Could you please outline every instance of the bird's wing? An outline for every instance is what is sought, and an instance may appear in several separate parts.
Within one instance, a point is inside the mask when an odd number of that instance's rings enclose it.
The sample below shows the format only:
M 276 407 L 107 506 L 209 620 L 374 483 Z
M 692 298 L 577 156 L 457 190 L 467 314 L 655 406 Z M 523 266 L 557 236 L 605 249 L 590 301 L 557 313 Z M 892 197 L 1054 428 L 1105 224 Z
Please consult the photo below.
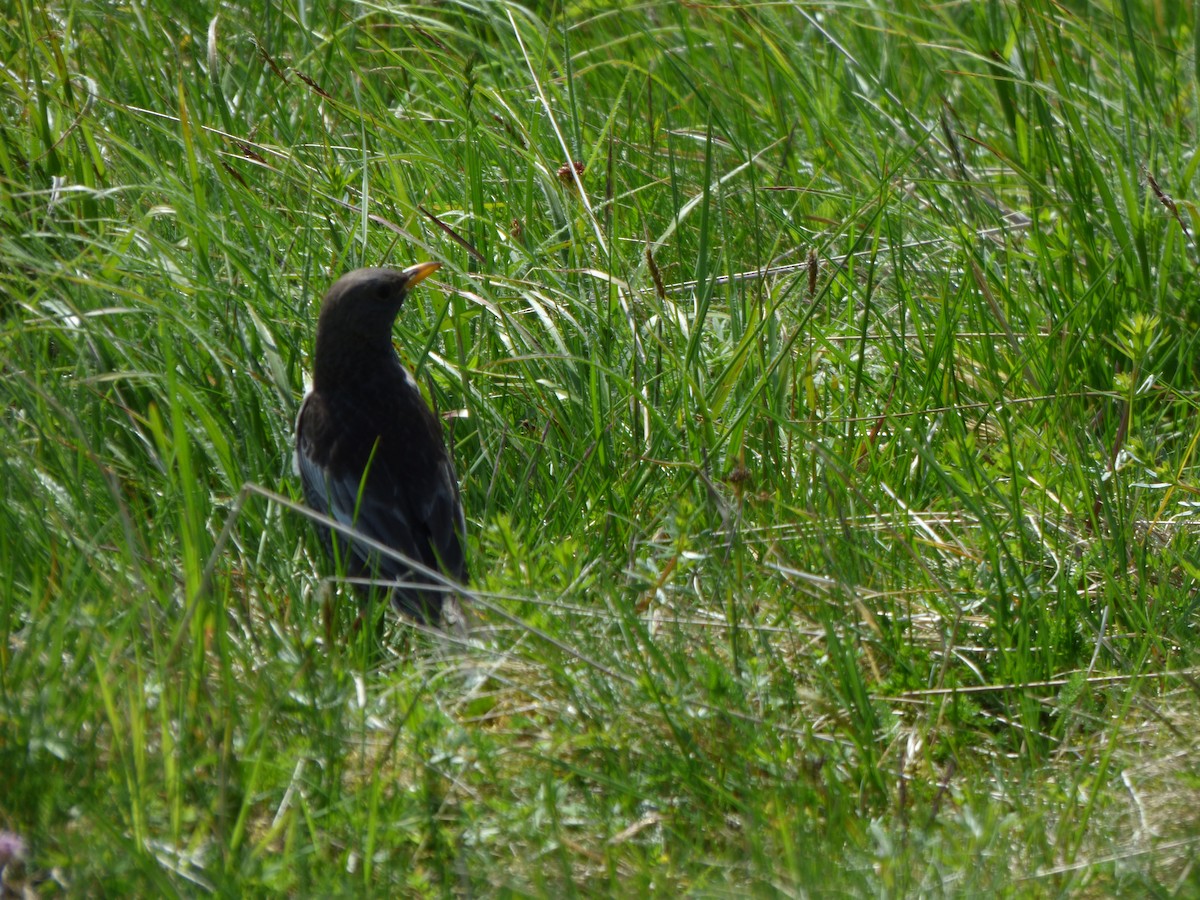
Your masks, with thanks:
M 409 558 L 464 582 L 467 575 L 462 543 L 465 526 L 455 475 L 448 457 L 439 461 L 436 478 L 421 491 L 414 491 L 397 472 L 390 471 L 382 459 L 372 459 L 366 482 L 352 469 L 334 471 L 317 460 L 304 429 L 304 406 L 297 420 L 296 466 L 300 475 L 306 502 L 314 509 Z M 426 582 L 430 579 L 413 573 L 407 563 L 380 554 L 361 542 L 341 536 L 326 536 L 331 546 L 336 545 L 348 575 L 368 575 L 384 581 Z M 407 606 L 407 598 L 397 595 L 397 601 Z
M 448 457 L 444 456 L 437 464 L 437 474 L 418 509 L 419 526 L 424 532 L 426 542 L 436 554 L 438 561 L 435 565 L 459 581 L 465 583 L 468 577 L 463 548 L 466 530 L 464 514 L 460 498 L 456 475 Z
M 317 462 L 302 436 L 298 442 L 296 458 L 305 498 L 310 507 L 380 543 L 396 550 L 408 557 L 423 561 L 414 536 L 414 527 L 387 478 L 377 476 L 370 480 L 370 489 L 353 471 L 335 472 Z M 357 575 L 373 570 L 382 579 L 392 579 L 409 573 L 409 568 L 399 561 L 389 558 L 373 560 L 373 566 L 367 563 L 379 554 L 363 543 L 350 539 L 352 558 L 345 560 L 349 574 Z M 340 534 L 340 546 L 345 550 L 346 538 Z

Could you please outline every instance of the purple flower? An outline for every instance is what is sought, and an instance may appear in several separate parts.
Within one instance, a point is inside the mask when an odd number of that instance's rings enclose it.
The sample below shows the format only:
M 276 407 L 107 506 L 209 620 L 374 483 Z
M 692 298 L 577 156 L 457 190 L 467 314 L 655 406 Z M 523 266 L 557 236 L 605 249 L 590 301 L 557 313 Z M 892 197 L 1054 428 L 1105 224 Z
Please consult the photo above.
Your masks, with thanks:
M 0 869 L 6 866 L 9 862 L 23 858 L 27 848 L 24 839 L 18 834 L 0 829 Z

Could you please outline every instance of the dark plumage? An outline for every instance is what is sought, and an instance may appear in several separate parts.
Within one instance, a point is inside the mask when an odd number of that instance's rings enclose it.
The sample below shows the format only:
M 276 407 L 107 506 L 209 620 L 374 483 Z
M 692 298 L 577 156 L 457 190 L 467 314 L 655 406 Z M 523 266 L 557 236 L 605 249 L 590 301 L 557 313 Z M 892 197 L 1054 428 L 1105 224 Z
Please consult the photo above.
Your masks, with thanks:
M 296 464 L 308 506 L 464 584 L 468 578 L 463 549 L 465 522 L 453 465 L 445 447 L 440 423 L 423 399 L 412 375 L 403 367 L 392 343 L 392 326 L 409 290 L 439 267 L 439 263 L 422 263 L 403 270 L 358 269 L 337 280 L 322 302 L 315 340 L 312 388 L 302 403 L 296 423 Z M 398 609 L 422 623 L 461 626 L 461 611 L 452 593 L 412 586 L 431 582 L 404 563 L 371 550 L 362 542 L 331 534 L 329 529 L 318 525 L 326 547 L 340 559 L 347 575 L 397 582 L 390 598 Z

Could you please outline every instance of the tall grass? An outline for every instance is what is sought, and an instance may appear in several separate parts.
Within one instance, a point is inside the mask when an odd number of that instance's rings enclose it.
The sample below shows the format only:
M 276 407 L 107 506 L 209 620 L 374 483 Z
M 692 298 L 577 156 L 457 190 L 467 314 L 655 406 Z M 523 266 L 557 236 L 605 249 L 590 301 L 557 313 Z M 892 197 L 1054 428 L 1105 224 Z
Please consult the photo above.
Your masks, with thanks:
M 29 846 L 2 874 L 8 887 L 82 894 L 292 894 L 1195 893 L 1196 562 L 1192 531 L 1197 418 L 1196 31 L 1190 8 L 1168 3 L 624 4 L 253 5 L 18 3 L 0 33 L 0 820 Z M 443 261 L 401 313 L 396 342 L 446 423 L 468 512 L 479 641 L 450 649 L 389 618 L 382 650 L 330 573 L 301 512 L 289 449 L 321 292 L 344 270 Z

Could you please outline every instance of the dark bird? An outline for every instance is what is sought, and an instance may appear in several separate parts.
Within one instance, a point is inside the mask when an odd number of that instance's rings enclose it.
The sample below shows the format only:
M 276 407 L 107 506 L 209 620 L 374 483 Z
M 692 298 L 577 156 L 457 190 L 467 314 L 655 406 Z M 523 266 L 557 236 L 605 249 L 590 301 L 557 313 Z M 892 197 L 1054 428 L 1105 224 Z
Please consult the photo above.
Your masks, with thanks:
M 323 298 L 316 332 L 312 388 L 303 401 L 296 421 L 296 463 L 307 505 L 370 538 L 463 584 L 468 578 L 464 556 L 465 522 L 455 472 L 443 440 L 441 425 L 422 397 L 414 377 L 404 368 L 392 343 L 392 327 L 409 291 L 441 266 L 431 261 L 402 270 L 367 268 L 350 272 L 338 280 Z M 391 601 L 399 610 L 421 623 L 462 628 L 462 611 L 452 593 L 437 588 L 403 561 L 381 554 L 362 542 L 317 525 L 325 545 L 349 576 L 396 583 L 390 590 Z

